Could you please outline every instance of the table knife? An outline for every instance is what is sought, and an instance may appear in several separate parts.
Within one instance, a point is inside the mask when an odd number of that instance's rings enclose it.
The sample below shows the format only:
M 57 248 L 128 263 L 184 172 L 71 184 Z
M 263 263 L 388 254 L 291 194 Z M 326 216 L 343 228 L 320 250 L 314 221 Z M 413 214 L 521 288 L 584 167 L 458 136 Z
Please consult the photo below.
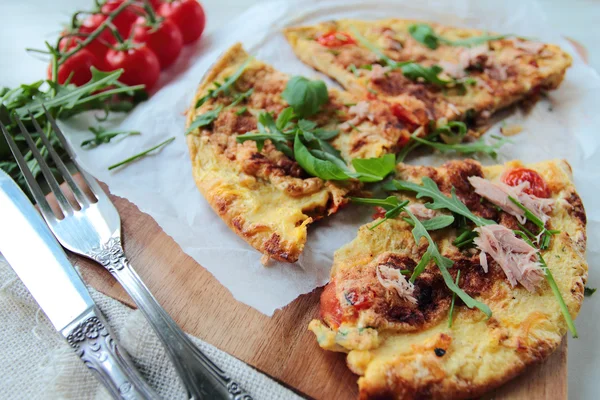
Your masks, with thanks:
M 115 399 L 157 399 L 158 397 L 138 373 L 125 350 L 119 346 L 106 321 L 92 299 L 79 274 L 68 260 L 64 251 L 30 201 L 18 186 L 7 174 L 0 170 L 0 251 L 45 313 L 56 330 L 61 333 L 68 343 L 76 352 L 84 363 L 97 377 Z

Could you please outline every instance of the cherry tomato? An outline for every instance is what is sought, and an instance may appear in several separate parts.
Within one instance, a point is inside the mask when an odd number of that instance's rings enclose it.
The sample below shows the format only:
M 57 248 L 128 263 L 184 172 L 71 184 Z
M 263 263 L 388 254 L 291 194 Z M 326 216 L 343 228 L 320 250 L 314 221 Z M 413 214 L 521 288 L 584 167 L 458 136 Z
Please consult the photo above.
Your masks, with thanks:
M 167 19 L 162 20 L 156 29 L 146 25 L 146 18 L 139 17 L 133 27 L 133 38 L 135 42 L 141 43 L 145 43 L 148 48 L 153 51 L 159 60 L 161 69 L 165 69 L 175 61 L 181 52 L 183 45 L 183 40 L 182 35 L 179 29 L 174 23 Z
M 104 65 L 103 61 L 108 50 L 107 44 L 112 44 L 116 43 L 116 39 L 108 28 L 105 28 L 100 35 L 84 48 L 93 53 Z M 80 33 L 89 35 L 97 29 L 106 19 L 105 15 L 97 14 L 93 14 L 85 19 L 79 29 Z M 85 40 L 85 36 L 82 36 L 82 40 Z M 107 68 L 99 68 L 104 70 Z
M 163 3 L 163 1 L 161 0 L 150 0 L 150 3 L 152 7 L 155 11 L 159 11 L 158 10 Z
M 511 186 L 516 186 L 524 182 L 529 182 L 530 186 L 524 190 L 524 192 L 537 197 L 544 198 L 550 197 L 550 191 L 544 179 L 535 171 L 530 169 L 519 167 L 521 168 L 514 168 L 505 173 L 502 179 L 505 183 Z
M 145 15 L 145 11 L 141 6 L 130 5 L 121 11 L 118 15 L 113 18 L 112 22 L 115 27 L 125 40 L 129 35 L 132 27 L 140 15 Z M 124 0 L 110 0 L 101 6 L 101 12 L 107 16 L 121 6 Z
M 92 77 L 90 69 L 92 66 L 96 66 L 98 62 L 96 56 L 85 48 L 80 50 L 65 61 L 58 69 L 58 82 L 63 85 L 72 73 L 72 76 L 70 82 L 78 86 L 86 84 Z M 48 79 L 52 79 L 52 67 L 50 63 L 47 71 Z
M 333 31 L 325 34 L 321 36 L 316 39 L 318 43 L 326 47 L 339 47 L 345 45 L 356 44 L 355 40 L 350 34 L 343 32 L 337 32 Z
M 338 300 L 336 296 L 336 286 L 335 281 L 331 281 L 330 283 L 326 285 L 321 295 L 320 302 L 320 314 L 322 319 L 330 326 L 336 328 L 341 324 L 342 318 L 342 314 L 341 307 Z
M 184 44 L 188 44 L 193 42 L 200 38 L 205 27 L 206 19 L 204 11 L 201 5 L 195 0 L 178 0 L 171 2 L 162 4 L 159 9 L 158 14 L 172 21 L 180 30 L 182 34 Z
M 119 80 L 119 81 L 128 85 L 133 85 L 144 84 L 147 91 L 150 91 L 157 81 L 160 73 L 160 64 L 156 55 L 146 46 L 142 46 L 125 50 L 118 50 L 110 49 L 106 55 L 106 63 L 110 70 L 125 69 Z

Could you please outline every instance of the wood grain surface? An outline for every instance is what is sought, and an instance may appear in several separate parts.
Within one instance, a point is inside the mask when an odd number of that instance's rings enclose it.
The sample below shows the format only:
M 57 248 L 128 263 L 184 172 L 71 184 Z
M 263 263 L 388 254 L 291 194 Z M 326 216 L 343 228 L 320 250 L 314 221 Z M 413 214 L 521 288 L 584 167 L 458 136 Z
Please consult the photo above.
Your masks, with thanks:
M 317 399 L 353 399 L 357 397 L 357 377 L 346 368 L 344 354 L 324 351 L 319 348 L 313 334 L 307 330 L 308 321 L 318 316 L 320 288 L 300 297 L 270 318 L 239 302 L 206 270 L 183 252 L 170 236 L 163 232 L 153 219 L 127 200 L 111 196 L 122 217 L 124 243 L 126 253 L 140 276 L 166 310 L 184 330 L 235 356 L 305 396 Z M 561 346 L 545 363 L 533 367 L 521 376 L 485 396 L 486 399 L 543 399 L 562 400 L 567 398 L 566 339 Z M 98 290 L 131 306 L 135 306 L 124 291 L 106 270 L 83 258 L 72 256 L 75 263 L 79 265 L 85 280 Z

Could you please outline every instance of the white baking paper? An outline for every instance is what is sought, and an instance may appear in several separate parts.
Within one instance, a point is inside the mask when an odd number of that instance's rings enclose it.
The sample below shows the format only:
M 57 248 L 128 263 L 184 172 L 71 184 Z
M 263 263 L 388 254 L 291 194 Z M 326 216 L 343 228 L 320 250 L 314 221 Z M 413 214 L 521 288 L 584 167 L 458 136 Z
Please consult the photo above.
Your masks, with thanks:
M 389 17 L 416 18 L 521 35 L 559 44 L 573 55 L 574 63 L 560 89 L 552 92 L 525 116 L 521 110 L 509 115 L 509 123 L 518 122 L 525 127 L 524 132 L 512 138 L 514 142 L 503 149 L 499 161 L 517 158 L 528 162 L 565 157 L 573 167 L 578 187 L 587 208 L 589 221 L 589 258 L 593 265 L 598 258 L 600 231 L 600 206 L 596 194 L 600 177 L 599 134 L 600 80 L 597 74 L 580 60 L 569 43 L 545 25 L 543 12 L 537 4 L 524 1 L 484 4 L 475 0 L 457 0 L 452 2 L 430 1 L 365 2 L 305 1 L 300 4 L 281 2 L 260 4 L 252 8 L 235 20 L 201 40 L 197 46 L 185 49 L 183 58 L 162 78 L 161 89 L 118 123 L 122 129 L 140 130 L 142 134 L 106 144 L 92 150 L 82 150 L 79 144 L 90 135 L 85 129 L 93 120 L 84 117 L 66 122 L 65 128 L 82 165 L 98 179 L 106 183 L 113 194 L 126 198 L 153 217 L 166 233 L 173 237 L 183 250 L 214 275 L 237 299 L 268 315 L 301 295 L 327 283 L 334 251 L 354 238 L 358 226 L 369 220 L 370 210 L 352 207 L 311 227 L 305 251 L 296 265 L 273 262 L 266 267 L 259 262 L 261 255 L 233 233 L 210 208 L 195 186 L 184 136 L 184 113 L 202 76 L 223 51 L 238 40 L 258 58 L 287 73 L 323 77 L 297 60 L 280 31 L 283 26 L 340 18 L 372 19 Z M 113 172 L 106 167 L 172 136 L 177 139 L 160 152 Z M 413 162 L 439 164 L 445 158 L 428 156 Z M 577 320 L 582 331 L 592 322 L 584 318 Z M 498 134 L 498 124 L 487 134 Z

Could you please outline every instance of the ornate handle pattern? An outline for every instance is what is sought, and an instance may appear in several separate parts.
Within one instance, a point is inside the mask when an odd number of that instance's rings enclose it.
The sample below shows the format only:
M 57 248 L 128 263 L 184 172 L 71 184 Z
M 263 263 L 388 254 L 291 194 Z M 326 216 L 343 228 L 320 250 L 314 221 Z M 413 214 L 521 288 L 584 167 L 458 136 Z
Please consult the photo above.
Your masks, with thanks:
M 252 400 L 251 396 L 237 383 L 207 357 L 201 350 L 197 348 L 160 305 L 153 296 L 126 259 L 119 237 L 114 237 L 103 246 L 92 253 L 90 257 L 101 264 L 112 273 L 138 306 L 165 347 L 191 399 L 215 399 Z
M 93 307 L 64 329 L 62 333 L 71 347 L 73 347 L 88 368 L 95 373 L 100 381 L 108 390 L 113 399 L 158 399 L 156 395 L 139 374 L 125 351 L 121 349 L 111 334 L 107 324 L 99 310 Z

